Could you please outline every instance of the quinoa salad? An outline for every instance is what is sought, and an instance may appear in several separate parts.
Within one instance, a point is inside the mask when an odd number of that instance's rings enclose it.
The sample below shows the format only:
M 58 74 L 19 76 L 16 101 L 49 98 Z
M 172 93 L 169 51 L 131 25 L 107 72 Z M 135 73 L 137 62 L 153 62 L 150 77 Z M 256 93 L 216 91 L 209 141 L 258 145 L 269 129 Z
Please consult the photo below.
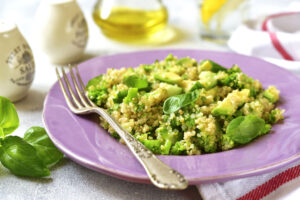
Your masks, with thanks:
M 91 79 L 86 86 L 88 97 L 99 106 L 103 108 L 129 132 L 155 154 L 172 155 L 196 155 L 223 151 L 235 148 L 248 143 L 261 136 L 271 132 L 272 125 L 283 119 L 283 110 L 276 108 L 276 103 L 279 99 L 279 91 L 274 85 L 264 89 L 259 81 L 244 74 L 238 66 L 234 65 L 230 68 L 226 68 L 210 60 L 203 60 L 199 62 L 190 57 L 178 58 L 170 54 L 162 61 L 157 60 L 151 65 L 142 64 L 135 68 L 108 69 L 107 73 Z M 119 136 L 107 122 L 100 118 L 100 123 L 113 137 L 122 142 Z

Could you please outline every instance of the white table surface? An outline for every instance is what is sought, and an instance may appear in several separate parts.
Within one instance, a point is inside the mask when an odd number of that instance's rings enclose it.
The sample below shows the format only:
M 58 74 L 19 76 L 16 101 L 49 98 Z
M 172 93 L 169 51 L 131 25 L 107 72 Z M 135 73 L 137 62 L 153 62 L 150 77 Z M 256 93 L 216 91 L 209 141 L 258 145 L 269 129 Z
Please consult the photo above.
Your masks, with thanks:
M 196 187 L 190 187 L 184 191 L 166 191 L 160 190 L 151 185 L 140 184 L 132 183 L 121 180 L 89 170 L 65 158 L 63 161 L 52 169 L 50 178 L 44 179 L 20 178 L 12 175 L 4 168 L 0 165 L 0 199 L 78 199 L 168 199 L 201 199 Z M 95 0 L 77 0 L 83 10 L 88 22 L 89 30 L 89 42 L 86 50 L 85 59 L 92 57 L 116 53 L 120 52 L 161 48 L 187 48 L 204 49 L 224 51 L 229 51 L 228 47 L 204 41 L 199 38 L 197 20 L 198 16 L 198 12 L 196 0 L 187 0 L 183 1 L 173 0 L 166 0 L 164 1 L 169 10 L 170 19 L 168 23 L 180 29 L 181 38 L 169 44 L 152 46 L 131 45 L 119 43 L 105 38 L 94 23 L 91 17 L 91 13 Z M 43 101 L 50 87 L 56 80 L 53 66 L 47 61 L 42 53 L 38 49 L 33 36 L 34 20 L 33 22 L 35 12 L 39 4 L 39 0 L 0 0 L 0 19 L 7 19 L 14 20 L 25 37 L 31 46 L 33 50 L 36 63 L 36 70 L 35 79 L 27 97 L 16 104 L 20 119 L 20 127 L 17 129 L 16 134 L 22 136 L 26 129 L 32 126 L 43 126 L 42 117 Z M 287 2 L 287 0 L 281 0 L 277 6 L 272 7 L 274 11 Z M 262 12 L 257 9 L 256 13 Z

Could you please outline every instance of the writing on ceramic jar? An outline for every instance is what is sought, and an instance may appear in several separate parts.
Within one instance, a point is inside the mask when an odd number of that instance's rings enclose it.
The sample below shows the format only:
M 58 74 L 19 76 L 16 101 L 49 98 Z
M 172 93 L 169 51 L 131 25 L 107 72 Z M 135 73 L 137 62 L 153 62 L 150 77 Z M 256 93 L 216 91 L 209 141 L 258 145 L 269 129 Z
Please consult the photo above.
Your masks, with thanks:
M 10 69 L 14 70 L 13 71 L 10 75 L 10 81 L 14 84 L 18 85 L 19 86 L 26 86 L 32 83 L 34 75 L 34 61 L 32 53 L 30 48 L 29 45 L 24 43 L 14 48 L 9 55 L 6 60 L 6 62 Z
M 79 13 L 73 17 L 71 21 L 71 27 L 74 31 L 75 29 L 75 33 L 72 39 L 72 44 L 78 47 L 84 49 L 87 42 L 88 36 L 88 30 L 86 21 L 82 15 L 83 14 Z

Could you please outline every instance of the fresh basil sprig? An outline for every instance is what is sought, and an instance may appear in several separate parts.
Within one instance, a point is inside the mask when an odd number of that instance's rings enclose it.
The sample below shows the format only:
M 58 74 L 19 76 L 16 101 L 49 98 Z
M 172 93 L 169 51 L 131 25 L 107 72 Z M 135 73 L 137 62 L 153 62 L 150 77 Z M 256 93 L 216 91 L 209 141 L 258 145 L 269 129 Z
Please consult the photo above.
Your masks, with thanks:
M 43 127 L 32 127 L 26 131 L 24 139 L 20 137 L 16 136 L 6 136 L 14 131 L 19 125 L 19 119 L 14 105 L 7 98 L 0 96 L 0 129 L 1 133 L 0 142 L 0 160 L 2 164 L 14 174 L 20 176 L 38 177 L 42 177 L 49 176 L 50 172 L 47 166 L 50 166 L 58 162 L 63 158 L 63 154 L 57 149 L 51 141 Z
M 51 166 L 55 164 L 60 161 L 63 157 L 63 155 L 54 145 L 47 134 L 44 128 L 40 127 L 31 127 L 25 132 L 24 136 L 24 140 L 28 143 L 30 144 L 36 149 L 37 155 L 43 162 L 46 166 Z
M 1 97 L 0 95 L 0 137 L 2 138 L 11 133 L 19 126 L 19 120 L 14 104 L 12 104 L 10 100 L 4 97 Z
M 17 136 L 7 136 L 1 143 L 0 153 L 0 157 L 1 163 L 13 173 L 13 174 L 21 176 L 38 177 L 50 176 L 50 171 L 38 156 L 35 148 L 31 145 L 26 142 L 21 138 Z
M 187 93 L 174 96 L 172 96 L 165 100 L 163 106 L 163 112 L 166 114 L 170 114 L 174 112 L 175 112 L 181 108 L 186 106 L 192 103 L 197 100 L 199 96 L 199 91 L 197 90 L 195 90 Z

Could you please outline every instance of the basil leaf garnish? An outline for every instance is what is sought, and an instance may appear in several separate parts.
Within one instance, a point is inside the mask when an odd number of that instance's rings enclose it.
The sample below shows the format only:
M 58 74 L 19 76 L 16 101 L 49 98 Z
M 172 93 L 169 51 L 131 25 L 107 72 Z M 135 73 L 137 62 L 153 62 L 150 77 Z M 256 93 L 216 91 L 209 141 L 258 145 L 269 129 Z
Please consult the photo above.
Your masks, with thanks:
M 126 84 L 129 87 L 133 88 L 144 89 L 148 87 L 148 83 L 147 79 L 143 79 L 138 77 L 135 75 L 130 75 L 132 76 L 125 77 L 123 81 L 125 85 Z
M 0 137 L 2 137 L 2 138 L 11 133 L 16 129 L 18 128 L 19 124 L 19 118 L 14 105 L 10 100 L 4 97 L 0 96 Z
M 192 103 L 197 100 L 199 96 L 199 91 L 197 90 L 195 90 L 187 93 L 174 96 L 172 96 L 165 100 L 163 106 L 163 112 L 166 114 L 170 114 L 174 112 L 175 112 L 181 108 L 186 106 Z
M 9 136 L 1 141 L 0 156 L 0 160 L 3 165 L 7 168 L 14 174 L 20 176 L 38 177 L 42 177 L 49 176 L 50 172 L 44 163 L 40 160 L 34 147 L 29 144 L 21 138 L 17 136 Z
M 254 115 L 249 115 L 245 116 L 240 116 L 232 120 L 229 124 L 226 130 L 226 135 L 227 135 L 234 141 L 240 144 L 246 144 L 248 143 L 261 134 L 265 132 L 265 121 L 262 119 Z
M 60 152 L 51 141 L 44 128 L 40 127 L 31 127 L 26 131 L 24 136 L 24 140 L 30 144 L 35 148 L 37 155 L 43 163 L 47 166 L 51 166 L 55 164 L 60 161 L 63 157 L 63 153 Z
M 102 81 L 103 75 L 99 75 L 99 76 L 92 78 L 94 79 L 89 80 L 86 86 L 86 90 L 87 89 L 91 86 L 95 86 L 95 87 Z

